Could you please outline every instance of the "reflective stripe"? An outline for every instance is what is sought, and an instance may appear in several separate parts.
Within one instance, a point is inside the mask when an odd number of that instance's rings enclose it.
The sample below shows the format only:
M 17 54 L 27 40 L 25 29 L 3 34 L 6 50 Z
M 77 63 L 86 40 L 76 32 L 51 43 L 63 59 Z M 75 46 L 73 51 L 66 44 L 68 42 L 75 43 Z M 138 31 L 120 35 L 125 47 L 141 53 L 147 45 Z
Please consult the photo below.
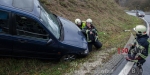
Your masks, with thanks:
M 134 40 L 134 43 L 136 43 L 136 46 L 139 50 L 140 51 L 136 54 L 142 57 L 144 60 L 146 57 L 148 57 L 140 53 L 144 52 L 142 51 L 146 49 L 142 46 L 138 44 L 137 40 Z
M 137 63 L 139 61 L 137 60 L 130 60 Z
M 96 36 L 95 41 L 97 41 L 98 37 L 99 36 Z
M 96 29 L 92 29 L 92 33 L 93 31 L 96 35 L 95 40 L 95 42 L 98 38 Z
M 130 52 L 132 56 L 135 52 L 136 53 L 134 49 L 131 49 Z
M 139 48 L 139 49 L 144 50 L 145 48 L 144 47 L 140 45 Z
M 150 54 L 150 40 L 149 37 L 147 41 L 149 42 L 148 50 L 148 54 Z
M 88 32 L 91 30 L 86 30 L 87 38 L 87 42 L 90 42 L 93 41 L 89 39 Z M 92 29 L 92 33 L 93 31 L 97 34 L 97 31 L 94 29 Z M 96 42 L 98 38 L 98 36 L 96 36 L 95 39 Z
M 146 57 L 148 57 L 142 54 L 138 55 L 141 56 L 144 60 Z
M 87 38 L 87 42 L 91 42 L 91 40 L 89 40 L 89 38 L 88 34 L 89 30 L 86 30 Z
M 86 34 L 88 34 L 88 31 L 90 30 L 86 30 Z
M 144 52 L 142 51 L 145 50 L 145 47 L 144 47 L 140 45 L 139 44 L 136 39 L 135 41 L 134 39 L 134 41 L 136 44 L 136 46 L 138 50 L 136 50 L 140 53 Z
M 150 53 L 150 46 L 149 44 L 148 51 L 148 56 Z

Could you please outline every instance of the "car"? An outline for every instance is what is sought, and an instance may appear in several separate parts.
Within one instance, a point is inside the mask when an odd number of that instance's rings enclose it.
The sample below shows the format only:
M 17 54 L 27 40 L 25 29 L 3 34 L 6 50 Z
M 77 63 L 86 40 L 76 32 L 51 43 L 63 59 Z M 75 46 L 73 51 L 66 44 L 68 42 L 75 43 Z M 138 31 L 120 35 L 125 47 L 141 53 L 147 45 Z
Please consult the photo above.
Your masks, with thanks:
M 71 21 L 62 17 L 56 15 L 47 10 L 45 6 L 38 1 L 40 0 L 0 0 L 0 56 L 13 57 L 29 58 L 48 59 L 61 59 L 65 61 L 72 60 L 79 56 L 86 56 L 90 53 L 89 52 L 86 39 L 85 37 L 79 28 Z
M 144 17 L 145 15 L 145 13 L 143 11 L 139 10 L 137 10 L 136 13 L 137 16 L 140 17 Z

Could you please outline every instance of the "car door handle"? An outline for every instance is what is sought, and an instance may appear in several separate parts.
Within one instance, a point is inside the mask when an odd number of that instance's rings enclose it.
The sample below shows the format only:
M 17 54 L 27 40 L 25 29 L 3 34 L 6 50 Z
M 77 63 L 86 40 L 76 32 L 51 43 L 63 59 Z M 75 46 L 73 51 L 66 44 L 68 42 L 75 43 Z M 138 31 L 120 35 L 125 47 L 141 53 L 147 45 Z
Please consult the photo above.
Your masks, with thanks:
M 18 39 L 18 41 L 22 43 L 26 43 L 28 41 L 26 40 Z

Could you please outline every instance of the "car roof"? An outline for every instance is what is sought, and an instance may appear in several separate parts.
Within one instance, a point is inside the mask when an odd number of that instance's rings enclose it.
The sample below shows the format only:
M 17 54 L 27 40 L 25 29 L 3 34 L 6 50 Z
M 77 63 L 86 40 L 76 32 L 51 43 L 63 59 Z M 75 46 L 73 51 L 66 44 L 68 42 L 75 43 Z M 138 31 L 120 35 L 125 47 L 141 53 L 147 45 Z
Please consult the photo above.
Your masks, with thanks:
M 143 14 L 145 14 L 145 12 L 141 10 L 139 10 L 136 12 Z
M 40 15 L 40 10 L 39 6 L 40 6 L 39 0 L 0 0 L 0 9 L 6 10 L 14 12 L 21 13 L 28 15 L 39 17 Z

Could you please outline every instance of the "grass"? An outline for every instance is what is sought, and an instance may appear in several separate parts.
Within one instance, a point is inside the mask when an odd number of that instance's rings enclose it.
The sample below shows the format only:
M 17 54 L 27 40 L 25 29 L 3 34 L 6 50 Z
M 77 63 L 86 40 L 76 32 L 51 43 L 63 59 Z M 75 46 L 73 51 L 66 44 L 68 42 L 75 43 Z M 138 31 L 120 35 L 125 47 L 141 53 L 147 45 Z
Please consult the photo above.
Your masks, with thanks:
M 99 39 L 102 42 L 103 46 L 102 48 L 98 50 L 94 50 L 85 58 L 81 58 L 71 62 L 62 62 L 46 61 L 34 59 L 25 59 L 5 58 L 0 58 L 0 75 L 63 75 L 66 73 L 68 73 L 80 68 L 79 64 L 83 63 L 87 61 L 92 62 L 96 60 L 96 55 L 107 49 L 114 48 L 122 48 L 125 44 L 127 40 L 128 40 L 130 36 L 130 32 L 124 32 L 125 29 L 131 29 L 136 26 L 134 25 L 140 24 L 144 24 L 142 20 L 132 16 L 127 15 L 114 1 L 115 0 L 98 0 L 100 1 L 94 0 L 62 0 L 50 0 L 50 2 L 49 2 L 45 0 L 41 0 L 47 7 L 52 12 L 58 15 L 66 18 L 74 22 L 74 19 L 79 18 L 83 20 L 87 20 L 85 19 L 90 18 L 92 19 L 95 26 L 98 29 Z M 116 52 L 111 52 L 109 56 L 105 56 L 109 58 Z M 103 61 L 106 62 L 108 61 Z

